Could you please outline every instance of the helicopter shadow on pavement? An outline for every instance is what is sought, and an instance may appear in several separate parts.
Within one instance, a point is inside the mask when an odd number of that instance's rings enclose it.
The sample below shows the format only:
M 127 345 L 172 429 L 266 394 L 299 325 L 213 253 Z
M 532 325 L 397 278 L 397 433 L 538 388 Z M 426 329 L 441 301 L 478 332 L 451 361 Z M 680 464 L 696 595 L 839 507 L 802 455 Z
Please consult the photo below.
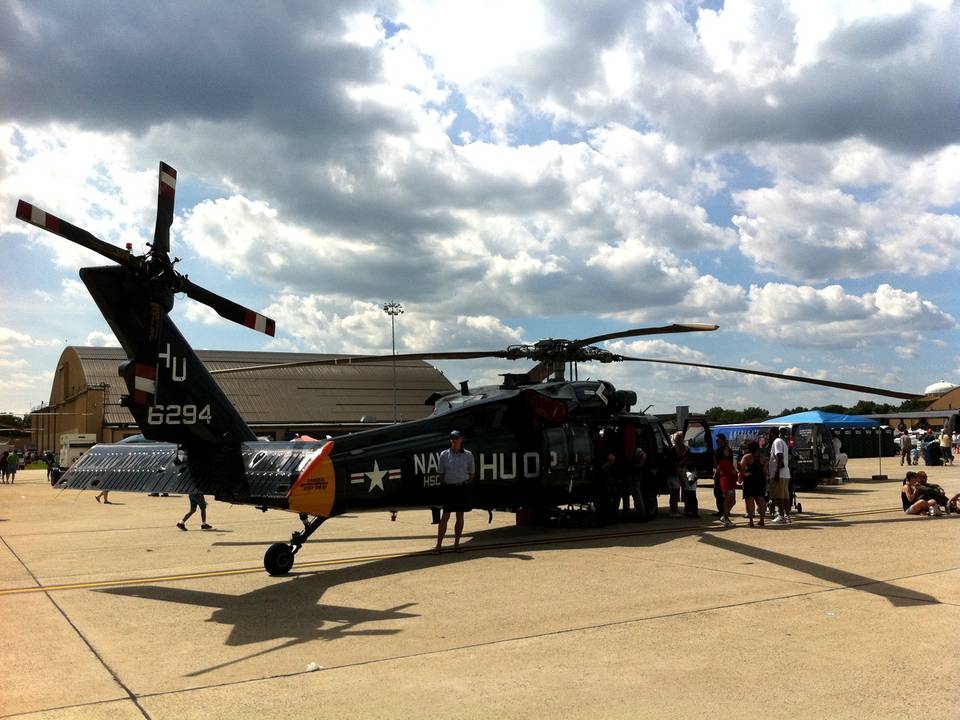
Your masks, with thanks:
M 403 631 L 399 626 L 382 627 L 385 622 L 404 620 L 419 616 L 409 610 L 417 604 L 409 601 L 383 610 L 326 604 L 321 600 L 328 589 L 352 583 L 429 570 L 443 564 L 493 558 L 533 561 L 532 551 L 578 547 L 648 547 L 686 536 L 700 536 L 700 542 L 760 561 L 792 569 L 833 584 L 885 597 L 896 606 L 940 603 L 935 597 L 872 578 L 722 537 L 726 529 L 708 525 L 670 529 L 669 525 L 620 525 L 594 532 L 565 535 L 540 529 L 504 527 L 481 530 L 465 536 L 464 553 L 445 552 L 439 556 L 423 551 L 330 569 L 295 571 L 289 576 L 240 595 L 157 585 L 137 585 L 97 590 L 109 594 L 212 608 L 209 621 L 231 626 L 226 645 L 241 646 L 286 639 L 282 644 L 187 674 L 196 677 L 245 660 L 315 640 L 332 641 L 359 635 L 394 635 Z M 756 532 L 804 532 L 847 526 L 904 521 L 900 518 L 816 521 L 815 520 Z M 377 627 L 361 627 L 376 622 Z
M 912 590 L 887 582 L 843 570 L 838 568 L 739 542 L 714 534 L 704 534 L 700 539 L 701 543 L 745 556 L 763 562 L 790 568 L 826 582 L 838 585 L 845 589 L 857 590 L 885 598 L 896 607 L 908 607 L 941 603 L 938 599 L 928 594 Z M 869 520 L 855 524 L 890 522 L 889 520 Z

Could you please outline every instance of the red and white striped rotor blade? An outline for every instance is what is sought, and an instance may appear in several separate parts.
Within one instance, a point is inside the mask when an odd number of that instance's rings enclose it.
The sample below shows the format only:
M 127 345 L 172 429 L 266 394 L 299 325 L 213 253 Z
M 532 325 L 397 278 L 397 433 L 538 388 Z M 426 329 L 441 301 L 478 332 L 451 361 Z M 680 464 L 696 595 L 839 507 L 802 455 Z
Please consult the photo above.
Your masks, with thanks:
M 153 244 L 153 249 L 157 252 L 168 253 L 170 248 L 169 231 L 173 220 L 177 175 L 177 171 L 172 167 L 161 161 L 159 167 L 158 197 L 156 223 Z
M 49 213 L 23 200 L 19 200 L 16 212 L 17 218 L 89 249 L 127 267 L 134 267 L 139 262 L 128 251 L 105 242 L 86 231 Z
M 187 296 L 212 308 L 222 317 L 270 336 L 275 336 L 275 321 L 269 318 L 195 284 L 183 277 L 177 291 L 184 292 Z

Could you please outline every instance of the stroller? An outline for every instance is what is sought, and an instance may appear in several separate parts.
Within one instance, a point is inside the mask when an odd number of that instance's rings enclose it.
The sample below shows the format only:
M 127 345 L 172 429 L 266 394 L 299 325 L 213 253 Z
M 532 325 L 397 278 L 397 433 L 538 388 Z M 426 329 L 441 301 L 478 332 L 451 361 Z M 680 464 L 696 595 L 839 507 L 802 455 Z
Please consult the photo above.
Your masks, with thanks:
M 789 505 L 796 514 L 802 513 L 802 503 L 800 502 L 796 493 L 796 486 L 794 481 L 791 477 L 788 484 L 789 492 Z M 776 514 L 776 507 L 774 501 L 768 497 L 766 506 L 768 515 L 773 516 Z

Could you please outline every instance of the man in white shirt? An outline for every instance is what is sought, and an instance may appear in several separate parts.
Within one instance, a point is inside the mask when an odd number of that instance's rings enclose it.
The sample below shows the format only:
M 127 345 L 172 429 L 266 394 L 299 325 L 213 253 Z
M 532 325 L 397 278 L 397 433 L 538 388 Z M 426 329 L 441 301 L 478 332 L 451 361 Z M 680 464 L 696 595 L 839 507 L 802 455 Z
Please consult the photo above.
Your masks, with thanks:
M 771 446 L 768 472 L 769 476 L 767 486 L 768 494 L 773 501 L 779 514 L 772 520 L 773 524 L 790 524 L 789 511 L 790 507 L 789 492 L 789 481 L 790 477 L 789 462 L 789 447 L 784 438 L 789 436 L 790 428 L 785 426 L 778 430 L 770 430 Z

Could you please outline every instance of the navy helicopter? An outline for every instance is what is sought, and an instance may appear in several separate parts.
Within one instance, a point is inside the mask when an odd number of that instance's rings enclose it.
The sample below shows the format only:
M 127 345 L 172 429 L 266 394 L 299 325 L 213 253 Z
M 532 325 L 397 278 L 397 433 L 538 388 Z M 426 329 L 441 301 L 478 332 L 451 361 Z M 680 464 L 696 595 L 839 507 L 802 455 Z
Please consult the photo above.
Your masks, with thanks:
M 851 384 L 740 368 L 619 355 L 594 345 L 614 338 L 716 330 L 717 325 L 681 324 L 625 330 L 577 340 L 551 339 L 495 351 L 440 352 L 344 358 L 228 369 L 215 372 L 273 372 L 297 365 L 377 362 L 386 359 L 465 359 L 491 357 L 536 362 L 527 373 L 506 375 L 500 386 L 471 389 L 465 382 L 459 392 L 428 398 L 434 412 L 426 418 L 324 440 L 302 438 L 288 442 L 259 442 L 170 318 L 175 296 L 179 292 L 214 309 L 222 317 L 271 336 L 275 333 L 275 321 L 193 283 L 174 268 L 180 259 L 171 257 L 169 231 L 173 218 L 177 172 L 161 161 L 154 239 L 145 255 L 134 255 L 20 199 L 16 217 L 105 256 L 115 265 L 81 268 L 80 277 L 128 356 L 117 370 L 128 391 L 123 399 L 148 443 L 96 445 L 71 467 L 56 487 L 151 493 L 202 493 L 228 503 L 299 513 L 302 524 L 287 543 L 274 543 L 264 554 L 264 567 L 272 576 L 289 573 L 298 550 L 326 519 L 349 511 L 434 506 L 442 504 L 438 460 L 452 430 L 462 431 L 478 465 L 471 501 L 475 508 L 536 510 L 570 504 L 591 505 L 601 518 L 609 519 L 620 502 L 620 488 L 600 468 L 610 452 L 630 457 L 640 447 L 649 459 L 644 467 L 654 499 L 675 469 L 669 440 L 657 417 L 631 412 L 638 397 L 603 380 L 578 380 L 578 362 L 652 362 L 731 371 L 907 399 L 918 395 Z M 574 378 L 564 377 L 568 365 Z

